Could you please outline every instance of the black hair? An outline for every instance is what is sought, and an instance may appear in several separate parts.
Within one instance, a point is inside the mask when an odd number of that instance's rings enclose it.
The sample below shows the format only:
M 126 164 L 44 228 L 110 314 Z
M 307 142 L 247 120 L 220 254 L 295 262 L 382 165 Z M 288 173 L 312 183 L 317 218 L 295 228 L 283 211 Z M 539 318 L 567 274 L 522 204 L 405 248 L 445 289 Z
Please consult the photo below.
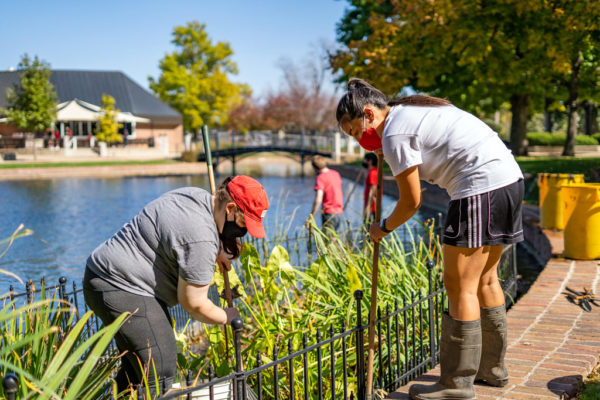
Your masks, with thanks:
M 364 107 L 367 105 L 373 105 L 379 109 L 383 109 L 388 106 L 393 106 L 402 104 L 406 105 L 423 106 L 442 106 L 451 104 L 448 100 L 425 95 L 418 95 L 408 96 L 403 98 L 391 100 L 382 92 L 365 81 L 358 78 L 352 78 L 348 81 L 347 88 L 347 92 L 343 95 L 338 104 L 336 112 L 336 117 L 338 124 L 364 116 Z
M 384 109 L 388 104 L 389 100 L 386 95 L 360 78 L 352 78 L 348 81 L 347 88 L 347 92 L 343 95 L 338 104 L 336 112 L 336 117 L 338 124 L 364 116 L 364 106 L 371 104 L 380 109 Z
M 370 161 L 373 166 L 377 166 L 378 159 L 375 153 L 366 153 L 364 156 L 364 160 Z
M 215 194 L 216 202 L 216 207 L 220 209 L 225 207 L 229 203 L 234 201 L 230 194 L 227 186 L 229 182 L 231 182 L 234 177 L 230 176 L 223 181 L 217 189 Z M 220 239 L 224 250 L 228 254 L 234 259 L 238 258 L 240 254 L 240 250 L 241 244 L 237 238 L 223 238 L 221 234 L 218 235 Z

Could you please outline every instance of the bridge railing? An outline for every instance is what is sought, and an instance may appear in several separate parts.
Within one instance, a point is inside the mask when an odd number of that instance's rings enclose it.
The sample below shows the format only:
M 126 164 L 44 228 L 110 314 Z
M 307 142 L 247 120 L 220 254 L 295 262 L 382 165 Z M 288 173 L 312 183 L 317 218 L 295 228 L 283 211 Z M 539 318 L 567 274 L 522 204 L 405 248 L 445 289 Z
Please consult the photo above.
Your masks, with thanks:
M 217 158 L 225 152 L 229 156 L 237 154 L 236 149 L 242 149 L 246 150 L 256 148 L 262 151 L 286 151 L 296 153 L 322 154 L 329 155 L 338 163 L 343 156 L 363 156 L 364 152 L 355 140 L 338 132 L 330 132 L 315 134 L 303 132 L 265 131 L 252 131 L 244 133 L 227 131 L 209 130 L 211 149 Z M 200 150 L 200 158 L 203 158 L 203 145 L 198 141 L 196 145 Z
M 213 151 L 235 148 L 260 147 L 271 146 L 316 150 L 327 152 L 333 151 L 334 147 L 335 136 L 333 132 L 329 134 L 322 134 L 316 135 L 299 132 L 290 132 L 252 131 L 245 133 L 221 131 L 212 130 L 210 133 L 211 142 Z

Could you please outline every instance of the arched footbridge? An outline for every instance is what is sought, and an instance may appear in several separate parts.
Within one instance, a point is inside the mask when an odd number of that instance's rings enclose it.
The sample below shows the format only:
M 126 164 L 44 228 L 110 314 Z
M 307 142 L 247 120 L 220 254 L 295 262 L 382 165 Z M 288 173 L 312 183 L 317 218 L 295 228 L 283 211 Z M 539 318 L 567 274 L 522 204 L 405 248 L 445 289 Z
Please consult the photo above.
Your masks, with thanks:
M 354 151 L 358 147 L 353 140 L 346 140 L 337 132 L 327 135 L 312 135 L 297 133 L 250 132 L 243 134 L 224 132 L 211 132 L 210 136 L 213 165 L 216 167 L 222 159 L 231 159 L 234 173 L 235 175 L 235 162 L 246 155 L 264 152 L 280 152 L 299 155 L 299 162 L 303 165 L 307 158 L 317 155 L 332 158 L 339 162 L 343 149 L 345 154 L 351 153 L 359 155 Z M 206 154 L 202 151 L 198 156 L 198 161 L 206 162 Z

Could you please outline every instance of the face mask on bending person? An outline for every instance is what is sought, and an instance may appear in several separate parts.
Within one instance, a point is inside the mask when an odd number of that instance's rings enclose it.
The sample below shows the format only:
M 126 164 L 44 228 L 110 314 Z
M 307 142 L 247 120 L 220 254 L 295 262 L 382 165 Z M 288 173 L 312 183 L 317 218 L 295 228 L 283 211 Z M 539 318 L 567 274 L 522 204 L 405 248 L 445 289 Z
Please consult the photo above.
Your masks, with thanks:
M 245 236 L 247 232 L 247 227 L 242 227 L 237 224 L 235 220 L 235 212 L 232 212 L 233 220 L 229 220 L 227 215 L 223 227 L 222 231 L 220 235 L 222 239 L 233 239 Z
M 365 150 L 372 151 L 377 150 L 382 148 L 382 143 L 381 139 L 378 135 L 376 129 L 372 127 L 368 129 L 366 127 L 366 119 L 363 115 L 363 131 L 361 139 L 359 143 Z

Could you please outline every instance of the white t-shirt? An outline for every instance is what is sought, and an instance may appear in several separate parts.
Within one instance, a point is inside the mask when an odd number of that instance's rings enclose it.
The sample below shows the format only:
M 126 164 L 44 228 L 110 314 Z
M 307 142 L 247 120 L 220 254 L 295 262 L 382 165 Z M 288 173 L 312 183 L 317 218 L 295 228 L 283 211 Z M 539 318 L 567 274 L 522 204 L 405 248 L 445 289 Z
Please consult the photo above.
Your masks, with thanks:
M 506 186 L 522 178 L 522 173 L 511 152 L 500 139 L 497 134 L 483 122 L 474 116 L 454 106 L 415 106 L 399 105 L 391 108 L 386 119 L 382 142 L 384 158 L 389 165 L 395 177 L 410 167 L 418 165 L 419 174 L 421 179 L 446 189 L 453 200 L 483 193 Z

